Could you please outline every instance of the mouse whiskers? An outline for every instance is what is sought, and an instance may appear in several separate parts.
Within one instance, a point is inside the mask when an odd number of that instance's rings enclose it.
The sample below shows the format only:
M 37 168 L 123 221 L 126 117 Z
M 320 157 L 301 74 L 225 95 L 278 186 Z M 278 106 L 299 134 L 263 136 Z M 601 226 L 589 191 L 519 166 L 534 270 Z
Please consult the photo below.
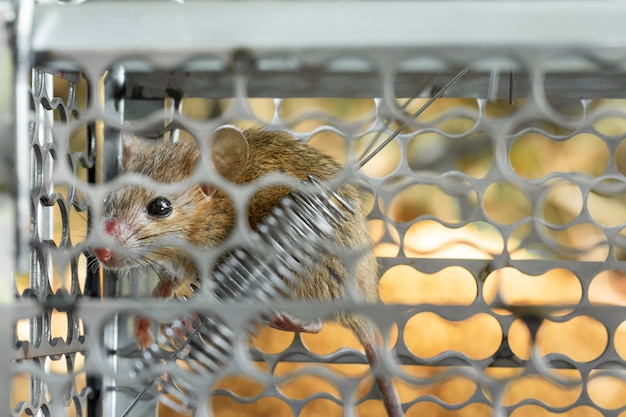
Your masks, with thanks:
M 89 260 L 87 265 L 88 271 L 93 273 L 97 272 L 100 265 L 100 264 L 97 259 L 98 258 L 92 257 L 94 258 L 88 258 Z
M 142 236 L 137 238 L 137 241 L 145 241 L 145 240 L 157 238 L 169 235 L 177 235 L 186 230 L 182 228 L 178 228 L 180 229 L 175 229 L 163 231 L 156 232 L 148 235 Z

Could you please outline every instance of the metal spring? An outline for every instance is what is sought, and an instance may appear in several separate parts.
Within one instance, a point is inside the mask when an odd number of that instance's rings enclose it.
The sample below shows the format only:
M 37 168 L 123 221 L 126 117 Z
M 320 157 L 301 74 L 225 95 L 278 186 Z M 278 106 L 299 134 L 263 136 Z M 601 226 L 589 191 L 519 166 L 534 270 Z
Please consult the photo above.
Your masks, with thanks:
M 283 198 L 252 234 L 249 246 L 233 250 L 218 264 L 211 279 L 207 281 L 207 293 L 220 302 L 235 300 L 246 302 L 265 302 L 288 298 L 290 291 L 285 281 L 298 285 L 298 276 L 304 272 L 304 267 L 313 265 L 320 252 L 334 236 L 335 226 L 346 219 L 346 212 L 354 214 L 354 208 L 335 191 L 314 176 L 309 175 L 304 184 L 308 191 L 295 190 Z M 168 325 L 162 327 L 155 343 L 147 350 L 143 352 L 135 367 L 137 374 L 146 371 L 157 363 L 179 360 L 183 360 L 192 372 L 202 374 L 213 373 L 223 366 L 230 355 L 235 334 L 229 327 L 214 317 L 203 314 L 190 313 Z M 167 393 L 172 395 L 188 408 L 195 408 L 195 399 L 188 394 L 194 391 L 186 387 L 184 382 L 167 375 L 161 375 L 151 380 L 135 398 L 122 417 L 126 417 L 144 395 L 152 396 Z M 197 293 L 199 288 L 191 286 L 192 293 Z
M 346 218 L 345 213 L 332 201 L 333 197 L 348 211 L 352 212 L 352 207 L 330 188 L 314 177 L 309 175 L 308 182 L 317 188 L 314 192 L 295 191 L 284 197 L 258 227 L 256 233 L 252 234 L 250 247 L 236 249 L 231 253 L 218 265 L 213 278 L 209 282 L 208 293 L 214 295 L 219 302 L 234 299 L 268 302 L 289 294 L 289 287 L 284 283 L 286 279 L 297 285 L 297 276 L 304 272 L 303 267 L 312 265 L 326 242 L 334 237 L 333 223 L 337 225 Z M 258 247 L 265 248 L 259 251 Z

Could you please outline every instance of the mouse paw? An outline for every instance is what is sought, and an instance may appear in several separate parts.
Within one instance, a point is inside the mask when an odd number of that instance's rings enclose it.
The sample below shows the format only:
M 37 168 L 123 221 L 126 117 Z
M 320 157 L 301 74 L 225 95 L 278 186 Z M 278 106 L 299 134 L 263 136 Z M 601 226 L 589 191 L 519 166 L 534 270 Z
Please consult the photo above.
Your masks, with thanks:
M 137 316 L 134 322 L 134 333 L 140 349 L 147 349 L 155 340 L 153 335 L 151 331 L 151 320 L 145 317 Z
M 167 280 L 160 281 L 154 291 L 154 295 L 161 298 L 168 298 L 172 297 L 176 288 L 175 284 L 172 280 L 166 279 Z
M 172 326 L 177 335 L 182 338 L 184 337 L 188 337 L 194 333 L 202 321 L 200 317 L 197 313 L 192 312 L 188 317 L 182 318 Z

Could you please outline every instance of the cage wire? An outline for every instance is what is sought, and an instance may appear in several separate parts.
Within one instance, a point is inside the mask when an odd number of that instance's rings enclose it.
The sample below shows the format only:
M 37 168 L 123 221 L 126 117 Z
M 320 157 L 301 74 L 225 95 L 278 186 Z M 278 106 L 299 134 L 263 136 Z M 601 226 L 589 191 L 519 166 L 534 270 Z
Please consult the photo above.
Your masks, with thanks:
M 391 373 L 406 415 L 554 415 L 623 416 L 626 409 L 625 338 L 626 115 L 623 35 L 615 32 L 626 8 L 615 1 L 573 6 L 571 2 L 395 2 L 323 3 L 295 2 L 83 2 L 0 2 L 2 70 L 0 76 L 11 89 L 0 91 L 2 150 L 10 169 L 0 168 L 0 229 L 3 233 L 0 300 L 4 332 L 0 373 L 13 389 L 0 395 L 11 416 L 346 415 L 372 416 L 384 413 L 362 350 L 348 330 L 326 322 L 320 335 L 284 333 L 262 326 L 268 310 L 285 311 L 313 321 L 345 310 L 371 318 L 379 333 L 382 353 L 379 372 Z M 282 202 L 255 237 L 269 242 L 270 252 L 261 252 L 240 236 L 229 246 L 247 249 L 232 253 L 212 280 L 201 280 L 179 299 L 159 300 L 150 295 L 159 278 L 149 269 L 120 275 L 99 269 L 91 249 L 103 243 L 98 224 L 105 195 L 131 179 L 121 174 L 121 135 L 127 127 L 162 141 L 199 139 L 225 124 L 282 131 L 333 156 L 345 166 L 337 181 L 358 183 L 369 208 L 369 226 L 380 268 L 380 305 L 361 304 L 352 297 L 323 304 L 286 299 L 282 279 L 303 263 L 316 261 L 310 247 L 322 247 L 335 219 L 348 209 L 335 193 L 337 184 L 310 179 Z M 156 340 L 148 350 L 138 350 L 135 326 L 138 317 L 149 317 Z M 587 31 L 565 29 L 573 19 L 586 22 Z M 394 30 L 417 20 L 421 26 L 409 34 Z M 396 23 L 376 32 L 382 16 L 393 16 Z M 260 21 L 281 31 L 255 31 Z M 186 248 L 209 258 L 218 252 Z M 345 264 L 355 263 L 358 254 L 346 254 Z M 472 10 L 471 31 L 463 11 Z M 315 30 L 317 21 L 329 24 L 325 31 Z

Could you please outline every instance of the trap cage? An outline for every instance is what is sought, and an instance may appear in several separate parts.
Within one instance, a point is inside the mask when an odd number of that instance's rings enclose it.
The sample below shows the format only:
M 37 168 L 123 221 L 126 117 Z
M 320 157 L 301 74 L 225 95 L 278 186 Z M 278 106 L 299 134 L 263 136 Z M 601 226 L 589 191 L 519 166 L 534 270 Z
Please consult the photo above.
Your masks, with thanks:
M 626 410 L 625 240 L 626 236 L 626 37 L 622 29 L 626 6 L 616 2 L 427 2 L 180 2 L 50 1 L 0 2 L 1 109 L 3 167 L 0 187 L 1 231 L 0 300 L 2 331 L 0 374 L 12 389 L 0 391 L 3 413 L 14 416 L 345 415 L 385 415 L 363 354 L 349 331 L 328 323 L 319 335 L 294 334 L 258 327 L 267 308 L 295 312 L 311 320 L 349 309 L 373 320 L 380 334 L 381 360 L 374 373 L 392 375 L 406 415 L 558 415 L 623 416 Z M 381 305 L 363 304 L 352 298 L 323 303 L 273 300 L 271 281 L 235 267 L 223 273 L 256 276 L 248 290 L 225 302 L 199 297 L 182 300 L 158 300 L 149 296 L 155 282 L 149 270 L 119 275 L 99 269 L 91 250 L 99 242 L 94 221 L 108 192 L 123 183 L 120 160 L 122 131 L 130 128 L 156 138 L 203 137 L 224 123 L 283 131 L 337 158 L 361 187 L 380 270 Z M 162 324 L 159 349 L 136 350 L 132 322 L 140 314 Z M 322 187 L 311 206 L 322 212 L 332 191 Z M 274 236 L 269 242 L 284 250 L 285 242 Z M 328 221 L 310 213 L 309 223 Z M 391 137 L 391 141 L 375 154 L 371 151 Z

